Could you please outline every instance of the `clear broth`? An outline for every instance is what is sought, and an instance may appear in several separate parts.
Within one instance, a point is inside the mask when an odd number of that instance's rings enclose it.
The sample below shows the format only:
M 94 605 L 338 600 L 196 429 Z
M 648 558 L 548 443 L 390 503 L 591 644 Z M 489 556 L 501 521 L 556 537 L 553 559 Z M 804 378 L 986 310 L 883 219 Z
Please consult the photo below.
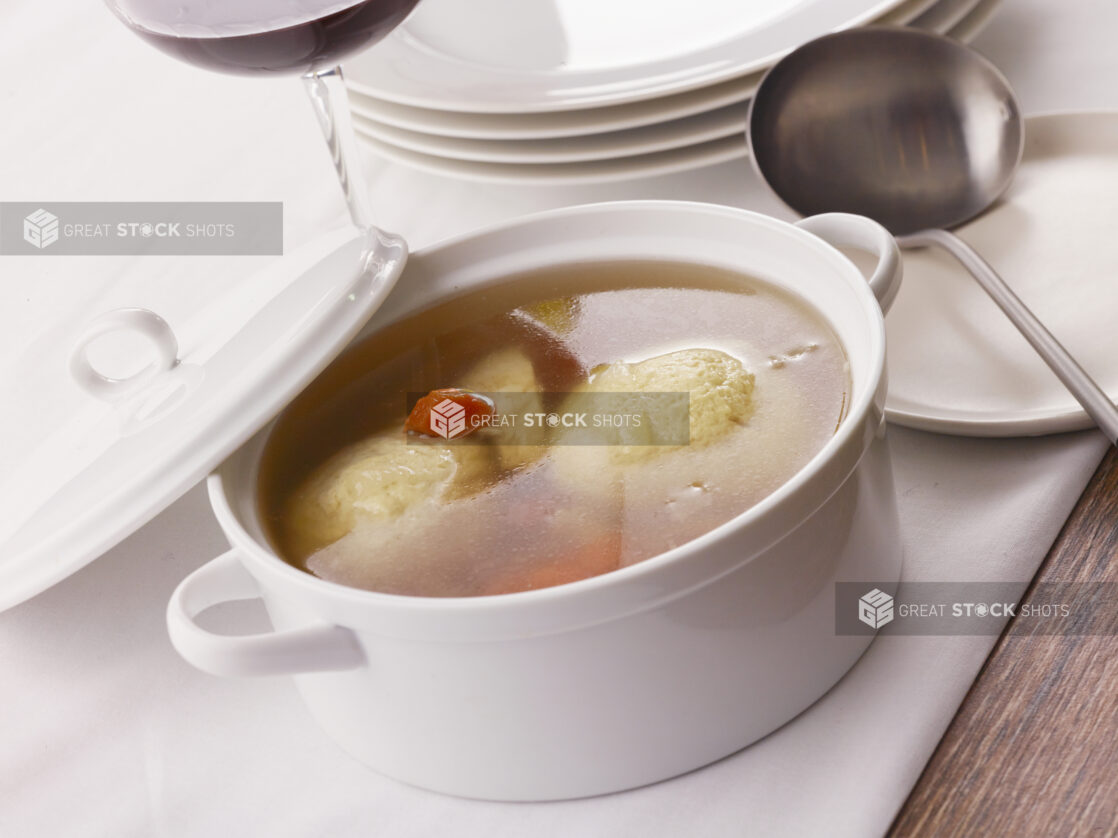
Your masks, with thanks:
M 529 590 L 569 582 L 639 562 L 691 540 L 749 509 L 793 476 L 826 444 L 843 418 L 850 386 L 844 349 L 823 317 L 804 301 L 768 283 L 718 268 L 666 262 L 617 262 L 557 267 L 511 278 L 485 290 L 471 292 L 394 324 L 352 347 L 301 394 L 278 420 L 266 448 L 260 472 L 260 509 L 268 536 L 279 554 L 296 567 L 342 584 L 390 593 L 423 596 L 473 596 Z M 483 471 L 448 496 L 424 500 L 386 519 L 360 521 L 332 544 L 309 544 L 291 512 L 310 476 L 335 454 L 374 435 L 401 428 L 409 407 L 407 395 L 455 385 L 482 358 L 518 346 L 531 360 L 544 409 L 554 409 L 560 394 L 574 389 L 592 368 L 619 361 L 634 362 L 681 349 L 715 349 L 737 358 L 754 376 L 753 415 L 708 444 L 684 446 L 620 469 L 605 467 L 602 446 L 557 446 L 529 454 L 529 461 Z

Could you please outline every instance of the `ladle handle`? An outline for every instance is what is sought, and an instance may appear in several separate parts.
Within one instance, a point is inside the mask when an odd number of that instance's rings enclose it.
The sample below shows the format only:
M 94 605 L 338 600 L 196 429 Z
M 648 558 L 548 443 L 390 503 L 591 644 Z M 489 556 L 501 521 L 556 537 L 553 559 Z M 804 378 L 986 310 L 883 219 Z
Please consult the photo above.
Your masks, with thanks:
M 1112 443 L 1118 445 L 1118 409 L 1106 394 L 993 269 L 975 250 L 956 236 L 946 231 L 932 229 L 904 236 L 901 240 L 902 244 L 920 246 L 937 245 L 952 254 L 973 276 L 1037 352 Z

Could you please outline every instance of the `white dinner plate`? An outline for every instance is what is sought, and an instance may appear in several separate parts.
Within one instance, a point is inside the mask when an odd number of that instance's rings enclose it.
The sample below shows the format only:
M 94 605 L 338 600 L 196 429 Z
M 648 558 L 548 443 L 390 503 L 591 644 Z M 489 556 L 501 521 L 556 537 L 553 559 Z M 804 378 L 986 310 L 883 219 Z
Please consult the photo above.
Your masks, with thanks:
M 1025 156 L 1010 191 L 992 210 L 957 230 L 998 272 L 1112 398 L 1118 398 L 1118 251 L 1113 223 L 1118 216 L 1118 111 L 1034 116 L 1027 119 Z M 1036 435 L 1091 427 L 1092 421 L 978 285 L 950 256 L 933 250 L 906 252 L 903 286 L 888 317 L 890 386 L 887 410 L 891 421 L 933 431 L 979 436 Z
M 375 98 L 421 107 L 478 113 L 550 112 L 636 101 L 692 90 L 764 69 L 796 46 L 829 32 L 878 20 L 905 0 L 699 0 L 658 13 L 639 0 L 425 0 L 408 20 L 380 44 L 348 62 L 351 87 Z
M 722 108 L 688 117 L 639 128 L 574 137 L 549 139 L 512 141 L 472 140 L 441 137 L 389 126 L 355 115 L 354 128 L 359 134 L 417 152 L 460 160 L 514 164 L 548 163 L 556 164 L 642 155 L 690 145 L 695 145 L 733 135 L 744 136 L 747 112 L 747 102 L 736 102 Z
M 379 138 L 367 132 L 368 120 L 358 118 L 355 123 L 360 140 L 384 158 L 428 172 L 464 180 L 529 185 L 604 182 L 672 173 L 746 156 L 746 146 L 736 132 L 722 138 L 660 151 L 575 162 L 549 163 L 495 163 L 496 156 L 485 161 L 457 159 L 453 157 L 419 151 L 386 140 L 387 132 L 379 131 Z M 944 0 L 944 2 L 967 2 L 973 10 L 948 33 L 963 42 L 972 38 L 989 19 L 999 0 L 958 0 Z M 576 145 L 586 138 L 585 149 L 593 148 L 592 137 L 567 139 L 566 144 Z M 642 142 L 641 129 L 637 129 L 633 142 L 636 147 Z M 549 149 L 554 153 L 565 143 L 560 140 Z M 618 148 L 619 138 L 614 137 L 612 148 Z
M 362 135 L 359 139 L 381 157 L 416 169 L 456 179 L 530 186 L 541 185 L 599 183 L 668 174 L 723 162 L 746 156 L 746 144 L 743 136 L 737 135 L 700 144 L 649 154 L 602 160 L 554 164 L 507 164 L 457 160 L 411 151 Z
M 532 140 L 579 136 L 627 130 L 676 120 L 747 101 L 760 81 L 763 71 L 682 93 L 619 105 L 541 113 L 481 114 L 415 107 L 378 99 L 362 93 L 363 65 L 346 64 L 345 70 L 352 110 L 357 115 L 385 126 L 435 136 L 479 140 Z M 883 23 L 902 23 L 907 21 L 929 31 L 945 32 L 981 0 L 908 0 L 877 21 Z
M 510 141 L 564 138 L 632 129 L 690 116 L 749 100 L 763 73 L 757 73 L 684 93 L 620 105 L 552 113 L 502 114 L 475 114 L 414 107 L 368 97 L 352 86 L 348 65 L 346 69 L 351 108 L 355 114 L 393 127 L 445 137 Z

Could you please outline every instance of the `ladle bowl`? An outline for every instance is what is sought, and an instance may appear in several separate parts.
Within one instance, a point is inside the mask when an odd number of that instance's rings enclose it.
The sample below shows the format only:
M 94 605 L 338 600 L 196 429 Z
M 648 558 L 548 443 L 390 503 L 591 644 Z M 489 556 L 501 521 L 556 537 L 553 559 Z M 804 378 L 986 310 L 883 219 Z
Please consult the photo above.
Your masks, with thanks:
M 746 126 L 751 160 L 760 177 L 790 208 L 804 215 L 833 212 L 855 213 L 879 221 L 907 247 L 940 246 L 953 254 L 984 288 L 1112 442 L 1118 443 L 1118 408 L 988 264 L 962 240 L 946 231 L 980 214 L 998 200 L 1009 187 L 1024 150 L 1023 118 L 1009 82 L 988 60 L 970 48 L 943 36 L 900 27 L 874 26 L 840 32 L 811 41 L 787 55 L 766 74 L 753 97 Z

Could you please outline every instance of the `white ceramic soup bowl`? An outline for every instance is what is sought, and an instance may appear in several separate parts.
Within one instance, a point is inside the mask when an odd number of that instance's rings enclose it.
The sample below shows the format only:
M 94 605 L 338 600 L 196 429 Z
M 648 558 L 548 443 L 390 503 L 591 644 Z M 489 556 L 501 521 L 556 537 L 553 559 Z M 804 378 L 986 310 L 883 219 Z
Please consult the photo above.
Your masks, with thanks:
M 396 289 L 359 337 L 446 299 L 534 268 L 598 260 L 665 259 L 726 267 L 780 285 L 807 300 L 828 319 L 848 353 L 852 389 L 848 412 L 833 438 L 793 478 L 761 502 L 711 532 L 642 563 L 583 581 L 530 592 L 475 598 L 421 598 L 365 592 L 320 580 L 287 564 L 273 552 L 258 520 L 256 480 L 267 427 L 231 456 L 209 479 L 210 501 L 233 549 L 186 577 L 173 596 L 168 613 L 171 637 L 180 654 L 199 668 L 219 675 L 291 674 L 314 718 L 344 749 L 378 771 L 415 785 L 463 796 L 508 800 L 542 800 L 594 795 L 663 780 L 726 756 L 784 724 L 824 694 L 859 659 L 872 637 L 835 634 L 835 582 L 899 579 L 901 550 L 885 427 L 884 328 L 879 298 L 886 306 L 896 289 L 901 265 L 894 240 L 878 225 L 858 216 L 819 216 L 794 225 L 740 210 L 699 204 L 645 202 L 594 205 L 547 213 L 441 244 L 414 255 Z M 194 615 L 217 602 L 257 597 L 263 600 L 275 632 L 247 637 L 212 634 L 195 624 Z M 829 241 L 871 250 L 879 259 L 871 284 Z

